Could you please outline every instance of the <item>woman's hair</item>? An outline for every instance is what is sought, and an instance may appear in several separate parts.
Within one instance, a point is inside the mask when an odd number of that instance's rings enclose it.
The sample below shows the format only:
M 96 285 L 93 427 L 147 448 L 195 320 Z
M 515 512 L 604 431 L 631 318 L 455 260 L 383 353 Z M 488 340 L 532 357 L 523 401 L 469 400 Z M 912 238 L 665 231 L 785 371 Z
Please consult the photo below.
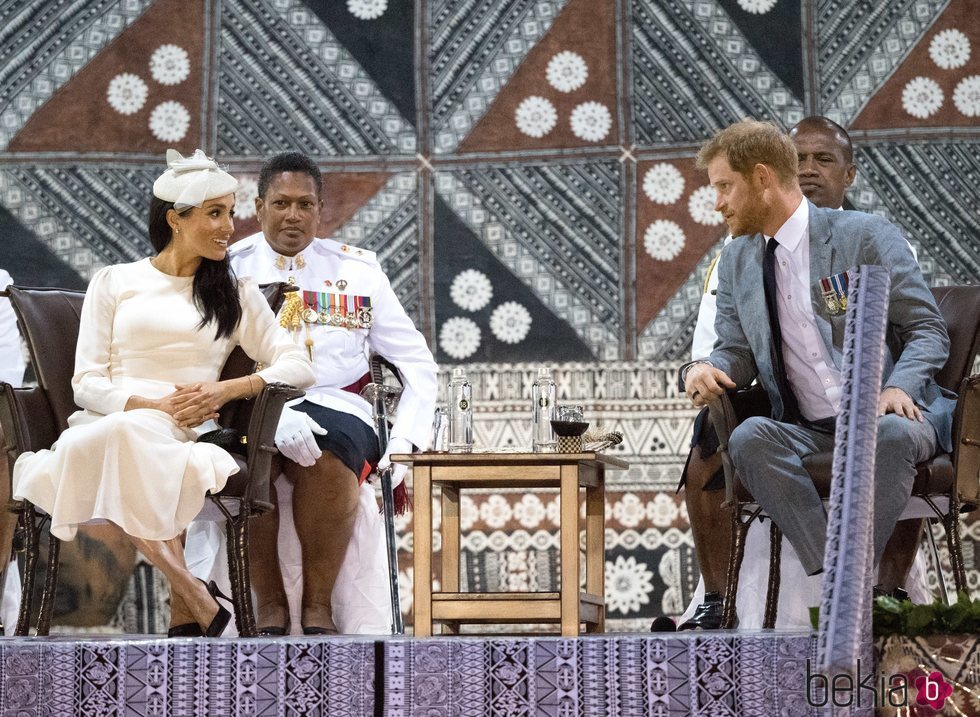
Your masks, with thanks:
M 231 336 L 241 320 L 242 310 L 238 292 L 237 282 L 227 256 L 222 261 L 216 261 L 203 258 L 193 278 L 193 299 L 202 315 L 199 329 L 213 322 L 216 327 L 215 339 Z M 154 196 L 150 203 L 148 217 L 148 233 L 151 244 L 157 253 L 163 251 L 172 239 L 172 230 L 167 220 L 167 212 L 175 206 Z M 196 208 L 192 207 L 179 213 L 185 215 Z

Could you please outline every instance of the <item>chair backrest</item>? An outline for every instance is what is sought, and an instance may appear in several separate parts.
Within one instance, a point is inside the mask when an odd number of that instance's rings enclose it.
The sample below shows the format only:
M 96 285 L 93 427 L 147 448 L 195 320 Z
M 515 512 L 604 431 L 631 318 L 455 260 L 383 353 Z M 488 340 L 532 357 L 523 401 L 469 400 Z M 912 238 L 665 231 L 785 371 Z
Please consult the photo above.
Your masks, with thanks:
M 71 379 L 74 373 L 75 354 L 79 331 L 81 310 L 85 295 L 82 291 L 55 288 L 32 288 L 9 286 L 7 290 L 22 334 L 28 346 L 32 364 L 40 386 L 50 405 L 58 434 L 66 428 L 68 419 L 78 408 L 74 401 Z M 221 379 L 242 376 L 254 370 L 255 363 L 237 346 L 226 362 L 221 375 Z M 260 287 L 274 311 L 278 310 L 289 287 L 282 283 L 272 283 Z M 245 428 L 248 424 L 249 415 L 236 416 L 238 405 L 232 405 L 222 411 L 223 416 L 227 413 Z
M 980 285 L 959 285 L 933 288 L 932 292 L 942 315 L 947 325 L 950 341 L 949 359 L 936 378 L 938 384 L 954 392 L 959 390 L 961 381 L 969 375 L 980 347 Z
M 67 428 L 68 417 L 76 411 L 71 381 L 74 371 L 75 353 L 79 330 L 80 316 L 85 293 L 81 291 L 55 288 L 31 288 L 10 286 L 7 290 L 22 335 L 28 347 L 33 368 L 40 387 L 44 392 L 51 408 L 58 433 Z

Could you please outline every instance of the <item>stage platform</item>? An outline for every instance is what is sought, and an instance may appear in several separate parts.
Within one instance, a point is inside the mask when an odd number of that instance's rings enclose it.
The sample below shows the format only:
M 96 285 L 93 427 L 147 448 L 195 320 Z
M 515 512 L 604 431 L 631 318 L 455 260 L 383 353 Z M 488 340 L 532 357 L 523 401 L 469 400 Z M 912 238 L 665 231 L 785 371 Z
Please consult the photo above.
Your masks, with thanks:
M 673 715 L 810 715 L 805 693 L 806 661 L 815 659 L 815 639 L 808 633 L 715 633 L 709 634 L 610 634 L 594 637 L 488 638 L 484 637 L 386 638 L 164 639 L 154 636 L 7 638 L 0 640 L 0 715 L 144 715 L 184 717 L 214 715 L 461 716 L 484 717 L 496 715 L 650 717 Z
M 442 637 L 424 639 L 347 637 L 167 640 L 156 636 L 61 636 L 46 638 L 0 638 L 0 716 L 11 717 L 86 715 L 175 717 L 254 716 L 531 717 L 654 717 L 679 716 L 746 717 L 826 715 L 830 712 L 808 703 L 807 695 L 808 660 L 815 665 L 816 637 L 808 632 L 745 632 L 622 634 L 575 638 L 541 637 L 532 638 Z M 915 639 L 892 637 L 877 642 L 877 664 L 862 667 L 862 675 L 874 674 L 869 684 L 877 686 L 881 675 L 941 672 L 953 690 L 941 711 L 882 708 L 875 714 L 931 714 L 980 715 L 980 637 L 959 635 Z M 850 712 L 855 715 L 873 714 L 866 709 Z

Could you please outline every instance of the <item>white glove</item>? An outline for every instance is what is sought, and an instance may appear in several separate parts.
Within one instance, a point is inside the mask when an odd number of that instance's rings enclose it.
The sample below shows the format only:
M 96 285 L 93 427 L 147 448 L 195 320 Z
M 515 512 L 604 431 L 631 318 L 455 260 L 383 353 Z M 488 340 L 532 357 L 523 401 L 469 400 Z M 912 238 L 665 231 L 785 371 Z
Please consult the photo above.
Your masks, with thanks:
M 390 465 L 392 467 L 391 454 L 407 454 L 413 452 L 413 446 L 410 441 L 404 438 L 392 438 L 389 442 L 385 453 L 378 463 L 377 470 L 379 474 L 383 473 Z M 393 489 L 403 482 L 409 468 L 405 465 L 395 463 L 392 468 L 392 487 Z
M 326 435 L 327 431 L 320 426 L 305 413 L 288 407 L 284 407 L 276 430 L 275 443 L 281 454 L 288 459 L 293 461 L 301 466 L 308 467 L 313 465 L 322 454 L 313 434 Z

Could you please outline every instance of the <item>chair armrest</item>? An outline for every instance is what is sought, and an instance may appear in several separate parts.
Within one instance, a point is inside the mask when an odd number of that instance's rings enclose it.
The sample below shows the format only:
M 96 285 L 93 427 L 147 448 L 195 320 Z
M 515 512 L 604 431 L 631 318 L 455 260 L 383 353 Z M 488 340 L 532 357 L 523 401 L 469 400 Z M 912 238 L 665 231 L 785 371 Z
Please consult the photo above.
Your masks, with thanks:
M 4 382 L 0 382 L 0 424 L 3 434 L 3 447 L 12 476 L 13 464 L 22 453 L 36 451 L 48 448 L 57 440 L 58 433 L 55 417 L 44 390 L 40 387 L 18 388 Z
M 728 446 L 731 433 L 737 425 L 738 419 L 729 394 L 727 392 L 708 404 L 709 416 L 719 441 L 718 450 L 722 458 L 725 480 L 726 504 L 732 505 L 735 497 L 735 482 L 734 468 L 729 455 Z
M 955 488 L 965 511 L 973 510 L 980 505 L 980 373 L 963 379 L 961 383 L 954 415 L 954 434 L 953 439 Z
M 252 500 L 268 501 L 270 493 L 270 477 L 272 456 L 277 452 L 275 445 L 275 434 L 281 413 L 286 402 L 304 396 L 304 391 L 283 383 L 268 383 L 251 403 L 251 413 L 246 434 L 247 438 L 247 463 L 251 480 L 247 489 L 247 497 Z

